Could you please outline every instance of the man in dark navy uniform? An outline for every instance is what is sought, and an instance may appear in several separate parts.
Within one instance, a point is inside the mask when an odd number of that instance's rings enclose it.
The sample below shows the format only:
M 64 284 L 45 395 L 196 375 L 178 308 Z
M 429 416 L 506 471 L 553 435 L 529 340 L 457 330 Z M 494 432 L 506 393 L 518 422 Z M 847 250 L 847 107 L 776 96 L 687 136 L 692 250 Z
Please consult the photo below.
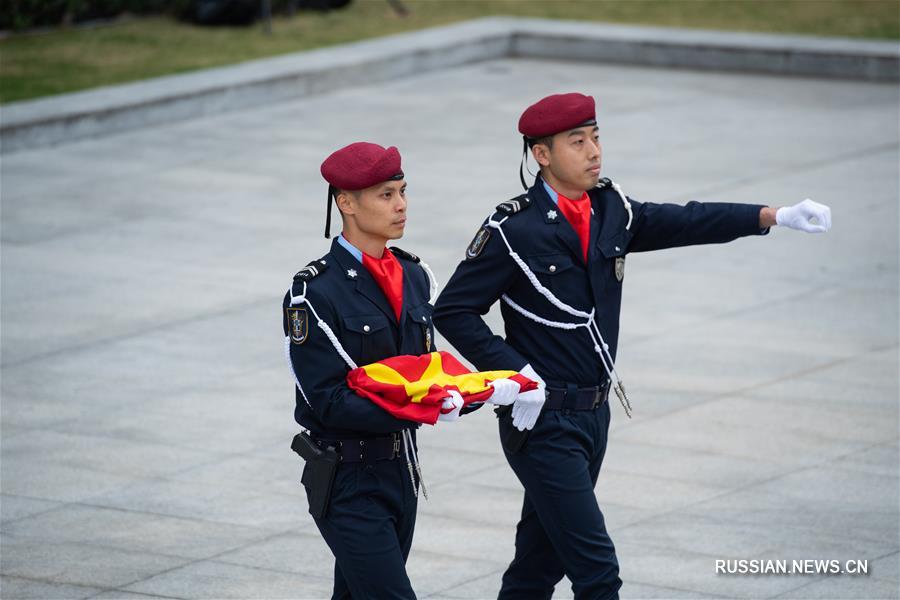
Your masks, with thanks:
M 330 252 L 298 272 L 282 303 L 286 352 L 296 385 L 295 420 L 310 433 L 306 437 L 316 452 L 328 449 L 335 458 L 331 478 L 324 487 L 311 482 L 307 487 L 312 513 L 320 493 L 325 493 L 327 509 L 313 519 L 335 557 L 333 599 L 415 599 L 405 567 L 413 536 L 421 477 L 415 450 L 415 423 L 399 419 L 347 388 L 347 370 L 397 355 L 418 355 L 434 351 L 430 271 L 416 256 L 395 248 L 385 248 L 388 240 L 401 238 L 406 222 L 406 186 L 398 150 L 359 141 L 335 152 L 320 166 L 323 177 L 329 182 L 326 238 L 329 234 L 332 198 L 342 214 L 343 233 L 333 241 Z M 441 420 L 456 420 L 463 401 L 453 392 L 443 407 L 449 411 Z M 304 472 L 304 483 L 312 466 L 309 459 Z
M 642 203 L 627 198 L 617 184 L 600 177 L 601 153 L 593 98 L 578 94 L 548 96 L 525 110 L 518 128 L 541 171 L 526 194 L 501 204 L 480 228 L 435 306 L 435 324 L 448 341 L 479 369 L 512 369 L 542 383 L 542 389 L 521 394 L 509 412 L 500 411 L 499 428 L 506 458 L 526 490 L 515 542 L 515 556 L 503 577 L 500 599 L 549 599 L 557 582 L 565 575 L 571 580 L 577 600 L 617 598 L 621 583 L 615 550 L 593 491 L 606 448 L 610 414 L 608 399 L 611 389 L 630 416 L 630 405 L 615 366 L 625 260 L 628 253 L 699 244 L 725 243 L 743 236 L 764 235 L 776 224 L 811 232 L 825 232 L 830 226 L 830 209 L 808 200 L 789 208 L 776 209 L 758 205 L 692 202 L 686 205 Z M 481 317 L 500 299 L 506 339 L 493 334 Z

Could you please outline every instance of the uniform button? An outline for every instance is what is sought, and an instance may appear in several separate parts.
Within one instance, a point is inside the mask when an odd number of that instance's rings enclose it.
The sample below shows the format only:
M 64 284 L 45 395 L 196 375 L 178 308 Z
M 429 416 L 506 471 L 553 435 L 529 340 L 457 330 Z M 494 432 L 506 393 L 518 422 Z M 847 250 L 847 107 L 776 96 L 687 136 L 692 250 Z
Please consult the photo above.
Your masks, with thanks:
M 371 328 L 370 327 L 369 325 L 364 325 L 363 329 L 365 332 L 369 332 Z
M 360 440 L 359 444 L 361 445 L 359 446 L 363 446 L 365 445 L 365 441 L 364 440 Z
M 619 246 L 616 246 L 615 249 L 616 252 L 619 252 L 621 250 Z
M 425 316 L 422 316 L 421 318 L 423 322 L 427 322 L 427 320 Z
M 554 265 L 550 265 L 549 270 L 552 274 L 553 273 L 557 270 L 557 267 Z

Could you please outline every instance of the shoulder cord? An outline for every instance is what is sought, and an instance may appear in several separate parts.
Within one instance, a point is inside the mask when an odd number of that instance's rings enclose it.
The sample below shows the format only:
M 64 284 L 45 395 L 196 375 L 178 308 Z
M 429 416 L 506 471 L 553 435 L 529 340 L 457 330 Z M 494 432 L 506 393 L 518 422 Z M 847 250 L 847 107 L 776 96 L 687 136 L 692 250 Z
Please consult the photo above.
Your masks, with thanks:
M 297 377 L 293 367 L 290 355 L 290 345 L 291 343 L 290 336 L 285 336 L 284 341 L 284 347 L 285 357 L 290 370 L 294 379 L 296 385 L 307 405 L 312 409 L 312 407 Z
M 612 187 L 618 194 L 628 215 L 628 220 L 625 227 L 625 231 L 629 231 L 633 221 L 633 210 L 630 202 L 622 190 L 621 186 L 612 180 L 609 180 Z M 618 385 L 613 388 L 623 406 L 626 410 L 626 414 L 631 417 L 631 408 L 630 403 L 625 392 L 624 386 L 620 379 L 616 376 Z M 596 322 L 592 321 L 593 328 L 596 332 L 596 336 L 602 341 Z M 604 350 L 608 353 L 608 344 L 602 343 Z
M 419 264 L 426 273 L 429 283 L 430 290 L 429 303 L 433 306 L 436 300 L 438 285 L 435 275 L 428 264 L 420 260 Z
M 573 330 L 583 327 L 587 329 L 593 343 L 593 349 L 598 355 L 627 416 L 631 418 L 632 411 L 630 403 L 625 393 L 624 386 L 615 369 L 614 362 L 609 351 L 609 346 L 603 339 L 595 320 L 596 309 L 592 309 L 590 313 L 578 310 L 561 301 L 548 289 L 541 284 L 534 273 L 512 248 L 502 228 L 502 224 L 507 220 L 508 216 L 498 221 L 489 219 L 486 225 L 498 231 L 509 252 L 510 256 L 523 272 L 526 277 L 536 290 L 552 304 L 562 311 L 585 320 L 583 323 L 573 323 L 552 321 L 541 317 L 529 311 L 515 302 L 506 294 L 500 296 L 502 300 L 519 313 L 537 323 L 550 327 L 566 330 Z
M 611 185 L 620 197 L 623 203 L 625 209 L 628 215 L 628 220 L 625 229 L 629 231 L 633 220 L 633 213 L 630 201 L 627 198 L 619 185 L 611 180 L 609 180 Z
M 336 351 L 351 370 L 358 368 L 341 344 L 331 328 L 318 314 L 306 296 L 307 284 L 304 280 L 301 294 L 297 297 L 293 293 L 293 286 L 288 290 L 291 305 L 304 304 L 309 308 L 316 320 L 317 325 L 322 329 Z M 418 497 L 418 491 L 413 473 L 413 467 L 418 474 L 418 478 L 422 488 L 423 494 L 427 501 L 427 496 L 420 466 L 415 448 L 412 442 L 412 435 L 407 428 L 401 431 L 406 459 L 414 494 Z M 312 408 L 306 395 L 302 388 L 290 357 L 290 338 L 285 336 L 285 355 L 296 384 L 307 404 Z M 410 448 L 412 453 L 412 460 L 410 460 Z M 426 272 L 430 274 L 430 269 L 426 268 Z M 430 281 L 433 281 L 433 276 L 430 276 Z
M 298 296 L 293 296 L 293 285 L 289 291 L 292 306 L 298 304 L 306 304 L 309 308 L 316 320 L 317 325 L 322 329 L 334 348 L 351 370 L 358 367 L 340 343 L 330 326 L 323 320 L 320 317 L 312 305 L 306 297 L 307 283 L 303 281 L 303 288 L 302 293 Z

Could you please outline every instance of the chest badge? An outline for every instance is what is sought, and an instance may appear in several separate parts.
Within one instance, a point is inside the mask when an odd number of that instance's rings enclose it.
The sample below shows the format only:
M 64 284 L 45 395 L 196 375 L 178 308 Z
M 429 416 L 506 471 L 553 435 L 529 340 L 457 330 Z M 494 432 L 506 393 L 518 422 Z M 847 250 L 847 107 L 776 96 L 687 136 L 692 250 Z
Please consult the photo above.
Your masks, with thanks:
M 297 344 L 302 344 L 308 339 L 308 315 L 305 308 L 288 308 L 287 311 L 288 320 L 290 325 L 291 339 L 292 343 Z
M 618 282 L 622 282 L 624 277 L 625 271 L 625 257 L 617 257 L 615 260 L 615 275 Z
M 477 258 L 481 253 L 490 237 L 490 231 L 486 226 L 482 226 L 478 231 L 466 250 L 466 259 L 472 259 Z

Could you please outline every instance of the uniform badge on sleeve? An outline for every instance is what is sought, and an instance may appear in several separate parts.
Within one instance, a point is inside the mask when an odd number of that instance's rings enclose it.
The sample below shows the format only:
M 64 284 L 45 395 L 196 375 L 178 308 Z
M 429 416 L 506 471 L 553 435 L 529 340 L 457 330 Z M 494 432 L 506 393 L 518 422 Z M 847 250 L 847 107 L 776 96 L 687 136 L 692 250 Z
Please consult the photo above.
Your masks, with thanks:
M 478 231 L 466 250 L 466 259 L 473 259 L 478 257 L 481 253 L 490 237 L 490 231 L 486 226 L 482 226 Z
M 617 257 L 615 260 L 615 275 L 618 282 L 622 282 L 624 277 L 625 269 L 625 257 Z
M 303 344 L 306 340 L 308 336 L 308 315 L 305 308 L 287 308 L 287 314 L 290 327 L 292 344 Z

